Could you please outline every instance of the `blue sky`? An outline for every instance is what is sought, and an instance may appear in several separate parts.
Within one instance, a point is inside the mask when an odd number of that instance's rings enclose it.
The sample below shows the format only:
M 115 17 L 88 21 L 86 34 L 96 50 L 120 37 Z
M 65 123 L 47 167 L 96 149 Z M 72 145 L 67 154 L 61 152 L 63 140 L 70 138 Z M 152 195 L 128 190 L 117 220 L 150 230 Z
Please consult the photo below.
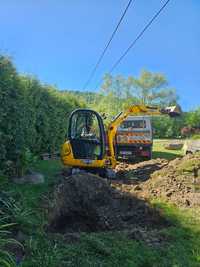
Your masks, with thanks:
M 36 76 L 43 82 L 55 85 L 61 89 L 68 89 L 81 90 L 99 56 L 124 9 L 127 4 L 128 0 L 6 0 L 0 0 L 0 52 L 9 55 L 13 58 L 18 71 Z M 169 87 L 176 88 L 180 98 L 180 102 L 185 111 L 200 106 L 200 26 L 200 0 L 171 0 L 164 11 L 140 40 L 135 47 L 121 63 L 113 74 L 132 75 L 136 76 L 144 69 L 165 74 L 169 82 Z M 135 0 L 132 4 L 94 78 L 87 89 L 91 91 L 102 76 L 112 65 L 129 45 L 149 20 L 165 1 L 161 0 Z

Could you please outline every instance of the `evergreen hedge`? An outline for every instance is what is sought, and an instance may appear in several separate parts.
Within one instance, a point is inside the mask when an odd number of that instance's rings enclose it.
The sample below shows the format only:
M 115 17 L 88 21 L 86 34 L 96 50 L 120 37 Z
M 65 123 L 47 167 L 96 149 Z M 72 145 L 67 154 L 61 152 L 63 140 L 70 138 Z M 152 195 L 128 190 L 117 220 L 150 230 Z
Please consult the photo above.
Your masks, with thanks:
M 35 78 L 24 76 L 18 74 L 10 59 L 4 56 L 0 56 L 0 169 L 1 173 L 8 173 L 11 175 L 20 175 L 21 173 L 24 158 L 28 150 L 30 152 L 36 155 L 46 152 L 51 153 L 59 150 L 64 140 L 67 128 L 68 118 L 71 111 L 81 105 L 74 97 L 69 94 L 63 94 L 51 86 L 43 85 Z

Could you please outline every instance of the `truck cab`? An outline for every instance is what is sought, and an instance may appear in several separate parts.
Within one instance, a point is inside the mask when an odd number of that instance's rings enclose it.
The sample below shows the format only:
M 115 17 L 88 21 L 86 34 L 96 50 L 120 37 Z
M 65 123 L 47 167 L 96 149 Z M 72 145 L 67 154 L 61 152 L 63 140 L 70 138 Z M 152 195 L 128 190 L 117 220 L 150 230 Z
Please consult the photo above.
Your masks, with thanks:
M 152 146 L 153 142 L 152 127 L 151 120 L 150 116 L 128 116 L 126 120 L 118 127 L 116 135 L 116 154 L 118 159 L 124 159 L 132 161 L 133 160 L 135 161 L 147 159 L 151 159 L 152 155 Z

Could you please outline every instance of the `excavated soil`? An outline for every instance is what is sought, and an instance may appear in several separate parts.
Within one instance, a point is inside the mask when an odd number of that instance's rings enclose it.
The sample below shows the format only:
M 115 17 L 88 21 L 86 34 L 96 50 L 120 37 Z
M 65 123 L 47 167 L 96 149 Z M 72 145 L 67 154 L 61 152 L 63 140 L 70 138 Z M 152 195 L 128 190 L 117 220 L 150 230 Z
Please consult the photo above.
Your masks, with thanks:
M 73 175 L 66 178 L 56 189 L 54 193 L 54 201 L 49 213 L 49 231 L 65 233 L 76 232 L 93 232 L 128 229 L 135 225 L 147 228 L 159 228 L 168 225 L 168 222 L 160 215 L 158 211 L 152 208 L 147 202 L 129 194 L 118 190 L 112 187 L 111 183 L 107 180 L 95 175 L 87 173 L 80 173 L 82 174 Z
M 138 181 L 139 182 L 148 180 L 151 174 L 157 170 L 159 170 L 161 169 L 168 164 L 168 161 L 164 159 L 152 159 L 152 160 L 140 162 L 140 163 L 133 164 L 121 163 L 118 164 L 115 170 L 116 170 L 116 176 L 117 180 L 123 180 L 124 183 L 130 183 L 134 181 Z
M 195 154 L 191 154 L 187 155 L 182 158 L 178 158 L 174 160 L 169 162 L 161 160 L 162 164 L 160 170 L 153 172 L 149 172 L 149 178 L 143 183 L 142 180 L 136 179 L 136 182 L 131 184 L 132 185 L 122 183 L 119 181 L 113 182 L 113 186 L 122 192 L 130 193 L 136 197 L 142 198 L 147 200 L 151 198 L 160 198 L 172 203 L 178 206 L 189 207 L 200 207 L 200 154 L 199 153 Z M 134 179 L 134 175 L 133 177 L 131 172 L 127 175 L 129 175 L 129 179 Z M 149 162 L 144 162 L 140 165 L 146 164 L 149 165 Z M 155 160 L 155 162 L 159 162 L 159 160 Z
M 161 198 L 173 203 L 178 206 L 191 207 L 200 207 L 200 152 L 194 155 L 190 154 L 182 158 L 178 158 L 170 162 L 170 163 L 160 170 L 155 172 L 151 175 L 150 179 L 141 185 L 141 189 L 138 195 L 141 197 L 148 198 L 154 197 L 155 198 Z
M 179 206 L 192 207 L 196 206 L 200 207 L 200 174 L 198 171 L 200 168 L 200 154 L 195 155 L 189 155 L 169 162 L 163 159 L 159 159 L 147 161 L 132 165 L 133 164 L 120 163 L 116 169 L 116 180 L 112 180 L 104 179 L 96 175 L 87 173 L 82 173 L 70 176 L 64 174 L 59 184 L 55 189 L 53 197 L 53 201 L 49 210 L 49 221 L 48 230 L 52 232 L 68 233 L 87 232 L 110 231 L 119 231 L 128 230 L 129 234 L 133 238 L 145 239 L 145 236 L 152 232 L 153 240 L 156 240 L 155 235 L 161 228 L 171 224 L 154 208 L 149 203 L 149 199 L 154 198 L 162 198 Z M 159 244 L 160 234 L 155 242 Z

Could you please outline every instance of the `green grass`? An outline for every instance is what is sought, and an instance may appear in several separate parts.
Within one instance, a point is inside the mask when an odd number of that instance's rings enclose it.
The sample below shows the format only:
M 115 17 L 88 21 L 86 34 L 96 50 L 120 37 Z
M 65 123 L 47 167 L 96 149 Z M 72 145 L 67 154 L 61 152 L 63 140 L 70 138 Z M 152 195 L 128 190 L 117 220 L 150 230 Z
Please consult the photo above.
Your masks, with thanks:
M 189 211 L 181 210 L 161 202 L 154 202 L 155 207 L 160 209 L 163 215 L 173 223 L 173 226 L 160 230 L 162 234 L 166 235 L 167 242 L 164 246 L 153 248 L 146 245 L 142 242 L 128 239 L 124 233 L 104 233 L 82 234 L 79 242 L 74 244 L 68 244 L 64 241 L 63 236 L 58 234 L 54 237 L 43 234 L 36 234 L 26 247 L 29 252 L 29 256 L 22 265 L 24 267 L 31 267 L 35 266 L 42 267 L 74 267 L 97 267 L 117 267 L 166 267 L 172 266 L 177 267 L 200 267 L 200 226 L 199 213 L 195 215 L 194 211 Z
M 41 204 L 42 203 L 48 200 L 51 195 L 51 190 L 52 192 L 54 186 L 57 181 L 55 175 L 61 168 L 61 163 L 58 161 L 39 161 L 35 166 L 35 171 L 41 172 L 45 177 L 45 183 L 36 185 L 24 184 L 14 184 L 8 179 L 4 177 L 0 180 L 0 191 L 2 191 L 9 195 L 14 201 L 15 199 L 18 207 L 19 207 L 19 211 L 15 211 L 19 213 L 17 213 L 14 222 L 18 223 L 23 229 L 24 231 L 32 233 L 35 229 L 39 230 L 43 227 L 46 222 L 44 208 Z
M 25 258 L 20 267 L 91 267 L 174 267 L 200 267 L 200 210 L 196 209 L 185 210 L 176 208 L 173 206 L 157 200 L 152 202 L 156 209 L 159 209 L 163 216 L 172 222 L 172 226 L 160 230 L 166 237 L 166 245 L 154 248 L 140 241 L 128 239 L 125 233 L 100 233 L 86 234 L 82 233 L 80 237 L 80 242 L 69 244 L 61 234 L 52 234 L 46 233 L 45 229 L 47 221 L 46 214 L 45 201 L 52 198 L 52 191 L 54 186 L 58 181 L 56 174 L 61 170 L 61 164 L 57 161 L 39 161 L 34 168 L 45 175 L 45 183 L 41 185 L 14 185 L 6 178 L 0 180 L 0 190 L 4 190 L 13 197 L 23 210 L 30 210 L 32 214 L 18 221 L 20 229 L 28 236 L 24 243 L 26 254 Z M 155 142 L 154 151 L 154 156 L 158 155 L 170 159 L 181 155 L 181 151 L 166 151 L 163 147 L 163 142 Z
M 183 150 L 171 150 L 165 149 L 165 145 L 168 144 L 166 143 L 171 141 L 169 140 L 154 140 L 153 147 L 153 158 L 164 158 L 170 160 L 172 160 L 178 157 L 184 156 L 183 155 Z
M 200 134 L 195 134 L 190 138 L 193 140 L 200 140 Z

